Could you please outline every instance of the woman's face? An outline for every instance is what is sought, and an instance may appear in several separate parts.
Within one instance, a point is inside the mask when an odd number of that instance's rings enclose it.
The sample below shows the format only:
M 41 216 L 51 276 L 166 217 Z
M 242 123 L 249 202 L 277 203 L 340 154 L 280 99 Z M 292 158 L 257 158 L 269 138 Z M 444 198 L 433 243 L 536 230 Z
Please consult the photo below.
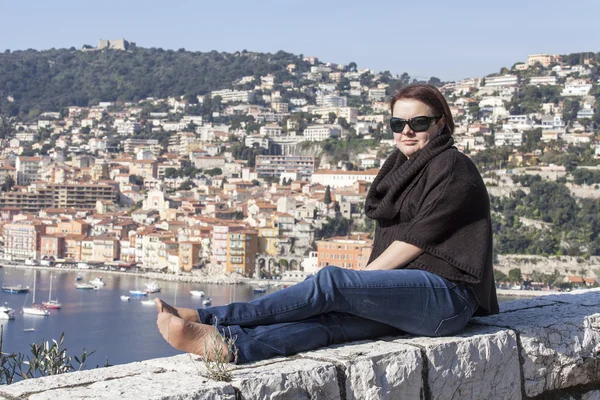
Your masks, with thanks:
M 421 150 L 435 137 L 442 131 L 445 123 L 445 118 L 441 118 L 438 122 L 432 124 L 427 131 L 419 132 L 415 132 L 407 123 L 401 133 L 394 132 L 394 139 L 398 148 L 405 156 L 409 158 L 415 155 Z M 431 117 L 436 116 L 431 108 L 424 103 L 413 99 L 401 99 L 395 102 L 392 112 L 392 116 L 397 118 L 408 119 L 420 116 L 424 116 Z

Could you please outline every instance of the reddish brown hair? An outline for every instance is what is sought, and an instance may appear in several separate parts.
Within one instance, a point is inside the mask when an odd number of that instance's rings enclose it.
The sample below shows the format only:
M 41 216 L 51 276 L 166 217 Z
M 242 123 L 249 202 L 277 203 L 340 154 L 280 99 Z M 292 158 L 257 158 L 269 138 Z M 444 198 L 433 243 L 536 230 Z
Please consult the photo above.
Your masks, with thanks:
M 455 126 L 448 104 L 441 92 L 434 86 L 425 84 L 416 84 L 405 87 L 397 92 L 390 103 L 392 114 L 395 103 L 399 100 L 404 99 L 411 99 L 419 101 L 431 108 L 435 116 L 443 115 L 445 117 L 446 125 L 443 131 L 448 134 L 453 134 Z

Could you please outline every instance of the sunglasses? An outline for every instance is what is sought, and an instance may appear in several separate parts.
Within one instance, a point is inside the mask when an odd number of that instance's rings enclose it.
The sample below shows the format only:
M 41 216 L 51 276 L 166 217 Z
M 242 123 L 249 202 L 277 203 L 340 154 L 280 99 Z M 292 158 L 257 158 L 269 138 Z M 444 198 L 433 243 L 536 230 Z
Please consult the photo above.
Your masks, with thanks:
M 426 116 L 419 116 L 409 119 L 405 119 L 394 117 L 390 118 L 390 126 L 392 131 L 396 133 L 402 133 L 407 123 L 411 129 L 415 132 L 422 132 L 427 130 L 431 127 L 432 123 L 438 122 L 443 116 L 443 115 L 439 116 L 430 117 Z

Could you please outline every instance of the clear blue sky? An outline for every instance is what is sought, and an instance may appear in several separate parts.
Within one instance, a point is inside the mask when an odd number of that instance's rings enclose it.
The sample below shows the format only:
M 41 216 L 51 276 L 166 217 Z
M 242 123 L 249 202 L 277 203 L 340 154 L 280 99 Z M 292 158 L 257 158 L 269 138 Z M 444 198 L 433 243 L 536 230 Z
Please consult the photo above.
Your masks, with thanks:
M 0 0 L 0 50 L 67 48 L 73 46 L 79 49 L 84 44 L 96 45 L 99 39 L 125 39 L 136 42 L 138 46 L 201 51 L 233 51 L 246 49 L 250 51 L 271 52 L 283 50 L 297 54 L 318 56 L 321 60 L 341 63 L 356 62 L 359 66 L 379 71 L 388 70 L 394 73 L 408 72 L 412 76 L 436 76 L 444 80 L 481 76 L 525 60 L 530 53 L 566 53 L 586 51 L 600 52 L 599 0 L 564 1 L 542 0 L 453 0 L 374 1 L 360 0 L 333 1 L 323 0 L 288 0 L 222 1 L 182 0 L 171 1 L 109 0 L 92 2 L 79 0 L 35 1 Z

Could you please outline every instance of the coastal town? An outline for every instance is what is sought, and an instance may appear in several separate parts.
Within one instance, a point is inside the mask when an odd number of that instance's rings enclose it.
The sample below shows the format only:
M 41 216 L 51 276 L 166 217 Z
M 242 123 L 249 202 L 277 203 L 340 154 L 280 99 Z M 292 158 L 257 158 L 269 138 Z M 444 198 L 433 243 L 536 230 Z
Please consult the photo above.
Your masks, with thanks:
M 374 223 L 365 217 L 363 207 L 368 188 L 395 144 L 388 126 L 390 98 L 397 83 L 411 84 L 409 75 L 396 76 L 359 68 L 355 63 L 340 65 L 320 61 L 317 57 L 303 57 L 311 72 L 296 72 L 298 65 L 288 64 L 286 70 L 296 80 L 278 81 L 274 75 L 246 76 L 210 93 L 129 101 L 100 101 L 88 107 L 71 106 L 59 111 L 41 111 L 31 120 L 4 118 L 0 164 L 0 215 L 2 238 L 0 258 L 6 262 L 59 267 L 99 268 L 182 274 L 301 280 L 328 264 L 357 270 L 365 267 L 371 251 Z M 491 196 L 505 196 L 524 187 L 515 176 L 537 174 L 554 182 L 578 166 L 547 157 L 548 153 L 561 154 L 573 147 L 592 160 L 600 156 L 600 143 L 597 136 L 598 61 L 593 57 L 564 58 L 558 55 L 534 54 L 499 73 L 452 82 L 431 78 L 428 83 L 438 86 L 448 100 L 456 122 L 455 147 L 476 159 Z M 563 271 L 566 282 L 582 286 L 595 286 L 597 277 L 591 270 L 584 273 Z M 572 194 L 595 199 L 600 192 L 591 185 L 569 181 Z M 127 51 L 130 44 L 124 41 L 105 41 L 84 51 Z M 545 223 L 523 218 L 521 223 L 541 224 Z M 507 159 L 494 157 L 504 150 Z

